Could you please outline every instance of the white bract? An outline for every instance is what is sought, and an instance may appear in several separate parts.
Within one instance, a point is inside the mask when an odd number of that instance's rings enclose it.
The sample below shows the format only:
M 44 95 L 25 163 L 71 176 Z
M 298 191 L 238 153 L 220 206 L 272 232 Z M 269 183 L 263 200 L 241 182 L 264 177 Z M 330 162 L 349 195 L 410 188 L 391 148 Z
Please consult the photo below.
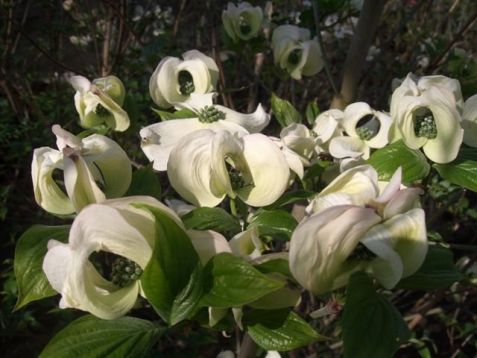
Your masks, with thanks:
M 146 127 L 140 130 L 140 134 L 142 142 L 141 147 L 149 160 L 153 162 L 153 169 L 161 171 L 166 170 L 169 157 L 171 151 L 181 138 L 195 131 L 203 129 L 208 129 L 214 131 L 224 130 L 239 136 L 243 136 L 250 133 L 260 132 L 270 121 L 270 115 L 266 113 L 259 103 L 254 113 L 246 114 L 239 113 L 224 106 L 213 104 L 213 93 L 207 94 L 191 94 L 189 100 L 179 105 L 180 108 L 187 109 L 194 112 L 194 117 L 182 119 L 178 119 L 163 121 Z
M 82 76 L 73 76 L 69 81 L 77 92 L 74 97 L 76 109 L 80 117 L 80 125 L 85 128 L 93 128 L 103 124 L 116 131 L 124 131 L 129 127 L 130 123 L 129 116 L 122 108 L 125 96 L 125 89 L 123 84 L 120 79 L 114 76 L 109 76 L 102 78 L 95 79 L 92 83 L 86 78 Z
M 136 208 L 131 204 L 146 204 L 156 208 L 181 225 L 180 220 L 173 211 L 151 197 L 137 196 L 105 201 L 100 204 L 90 205 L 80 212 L 73 222 L 67 244 L 51 239 L 48 244 L 48 250 L 43 263 L 43 269 L 52 287 L 61 294 L 60 308 L 74 308 L 89 312 L 103 319 L 115 319 L 127 313 L 134 305 L 140 290 L 139 277 L 151 257 L 155 238 L 155 222 L 153 216 L 146 210 Z M 112 280 L 108 280 L 100 275 L 90 260 L 91 254 L 101 251 L 107 252 L 120 256 L 113 265 Z
M 320 151 L 328 151 L 328 147 L 330 142 L 333 138 L 343 136 L 343 129 L 342 124 L 344 116 L 344 112 L 340 110 L 336 109 L 331 109 L 326 111 L 319 114 L 316 118 L 313 127 L 313 131 L 316 135 L 316 142 Z
M 300 223 L 292 235 L 290 246 L 290 268 L 293 275 L 302 286 L 316 294 L 322 294 L 346 285 L 350 275 L 357 270 L 365 270 L 371 272 L 386 289 L 393 288 L 399 280 L 416 272 L 423 262 L 427 252 L 427 241 L 424 211 L 419 208 L 418 198 L 422 190 L 415 188 L 401 188 L 401 170 L 399 169 L 384 189 L 380 190 L 376 171 L 371 167 L 367 165 L 351 169 L 341 174 L 316 198 L 311 206 L 315 213 Z
M 349 136 L 338 136 L 331 139 L 329 146 L 329 151 L 332 156 L 339 159 L 348 158 L 359 158 L 368 159 L 370 154 L 370 148 L 383 148 L 388 142 L 388 133 L 392 122 L 390 117 L 386 113 L 373 110 L 366 102 L 357 102 L 347 106 L 344 112 L 344 116 L 342 122 L 342 127 Z
M 428 158 L 437 163 L 448 163 L 456 158 L 463 139 L 463 130 L 461 126 L 461 118 L 462 98 L 459 81 L 442 76 L 432 76 L 417 78 L 410 73 L 399 87 L 394 91 L 391 100 L 391 115 L 394 122 L 394 127 L 390 132 L 391 140 L 397 140 L 402 138 L 405 144 L 412 149 L 418 149 L 422 147 L 425 154 Z
M 107 198 L 121 197 L 128 190 L 131 180 L 131 165 L 127 155 L 117 143 L 107 137 L 95 134 L 82 139 L 64 130 L 59 125 L 55 125 L 51 128 L 57 139 L 58 150 L 47 147 L 38 148 L 34 150 L 31 172 L 36 202 L 44 209 L 49 212 L 60 215 L 65 215 L 80 211 L 86 205 L 103 201 Z M 55 170 L 62 171 L 65 192 L 55 180 Z
M 202 94 L 212 92 L 216 88 L 219 72 L 217 65 L 213 59 L 197 50 L 190 50 L 182 54 L 184 60 L 174 57 L 166 57 L 161 60 L 150 79 L 149 86 L 150 95 L 154 102 L 160 107 L 167 108 L 186 101 L 192 92 Z
M 231 39 L 235 42 L 239 40 L 249 40 L 257 36 L 259 31 L 260 31 L 263 19 L 263 13 L 260 7 L 254 7 L 246 2 L 241 2 L 236 5 L 229 2 L 227 5 L 227 9 L 222 12 L 222 19 L 225 30 Z
M 311 76 L 319 72 L 323 67 L 323 63 L 321 51 L 318 43 L 316 39 L 310 39 L 310 31 L 293 25 L 282 25 L 275 29 L 272 35 L 272 46 L 275 63 L 288 72 L 293 79 L 301 79 L 302 75 Z
M 477 147 L 477 94 L 465 100 L 463 112 L 463 120 L 462 124 L 464 131 L 464 137 L 463 139 L 464 143 L 472 147 Z
M 267 137 L 258 133 L 246 135 L 240 138 L 226 131 L 199 130 L 183 137 L 171 151 L 167 167 L 168 176 L 172 186 L 183 198 L 195 205 L 213 207 L 219 204 L 227 194 L 231 198 L 238 197 L 251 206 L 263 206 L 271 204 L 281 196 L 287 187 L 289 174 L 289 167 L 280 149 Z

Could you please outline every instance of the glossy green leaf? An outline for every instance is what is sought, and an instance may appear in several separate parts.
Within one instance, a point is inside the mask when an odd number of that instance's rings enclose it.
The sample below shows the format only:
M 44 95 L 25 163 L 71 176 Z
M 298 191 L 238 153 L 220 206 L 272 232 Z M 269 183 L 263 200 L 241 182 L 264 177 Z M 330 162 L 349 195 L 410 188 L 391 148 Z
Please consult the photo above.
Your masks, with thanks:
M 54 239 L 63 242 L 67 242 L 70 226 L 52 226 L 34 225 L 27 230 L 19 239 L 16 246 L 14 262 L 14 271 L 18 286 L 18 298 L 15 309 L 19 309 L 30 302 L 54 295 L 58 293 L 52 289 L 42 269 L 43 259 L 47 252 L 47 244 L 50 239 Z
M 418 290 L 434 290 L 447 288 L 454 283 L 464 278 L 464 276 L 457 268 L 454 263 L 452 251 L 444 247 L 433 245 L 430 246 L 424 262 L 420 269 L 414 274 L 401 280 L 398 284 L 399 288 Z
M 198 208 L 191 211 L 182 217 L 183 222 L 188 229 L 205 230 L 213 230 L 230 237 L 240 232 L 241 228 L 240 222 L 238 220 L 223 209 L 219 208 L 215 208 L 201 207 L 203 208 Z
M 344 349 L 344 356 L 354 358 L 385 357 L 392 357 L 401 344 L 410 338 L 410 332 L 399 311 L 382 295 L 376 292 L 371 278 L 365 272 L 357 272 L 351 276 L 348 286 L 345 306 L 342 321 Z
M 136 204 L 135 206 L 149 211 L 154 215 L 156 222 L 156 233 L 154 250 L 152 257 L 141 276 L 141 284 L 146 297 L 161 317 L 167 322 L 174 324 L 185 318 L 195 310 L 202 293 L 193 285 L 200 272 L 200 264 L 198 256 L 189 238 L 183 229 L 167 215 L 156 208 L 146 205 Z
M 291 124 L 296 123 L 302 123 L 302 118 L 300 114 L 290 102 L 286 100 L 281 99 L 272 92 L 271 102 L 272 112 L 279 123 L 281 127 L 285 127 Z
M 260 210 L 252 219 L 250 225 L 253 226 L 258 227 L 259 235 L 267 235 L 281 239 L 286 240 L 290 240 L 292 234 L 294 230 L 298 224 L 296 219 L 292 215 L 286 211 L 282 210 Z
M 401 140 L 375 151 L 368 160 L 367 162 L 375 168 L 379 175 L 379 180 L 388 181 L 399 167 L 402 167 L 402 171 L 403 175 L 402 180 L 405 183 L 410 183 L 423 178 L 429 174 L 430 166 L 426 158 L 422 152 L 418 150 L 409 149 Z
M 314 342 L 326 340 L 326 338 L 314 330 L 308 323 L 295 313 L 288 308 L 277 310 L 253 310 L 246 312 L 243 318 L 243 323 L 247 332 L 250 336 L 258 345 L 267 350 L 282 351 L 287 351 L 306 346 Z
M 265 208 L 268 209 L 272 209 L 281 207 L 286 205 L 291 204 L 309 199 L 310 198 L 316 194 L 315 192 L 304 190 L 295 190 L 297 191 L 288 192 L 282 195 L 277 201 L 270 205 Z
M 312 126 L 314 125 L 316 118 L 320 113 L 320 111 L 316 101 L 311 101 L 313 102 L 309 102 L 306 108 L 305 115 L 306 115 L 306 119 L 309 125 Z
M 143 357 L 151 348 L 160 336 L 163 330 L 156 324 L 149 321 L 131 317 L 124 317 L 114 320 L 103 320 L 93 316 L 88 315 L 75 320 L 62 330 L 50 341 L 41 354 L 39 358 L 71 358 L 86 357 L 90 358 L 97 357 Z
M 144 167 L 139 169 L 133 172 L 132 177 L 132 181 L 130 186 L 125 196 L 142 195 L 146 195 L 151 196 L 159 200 L 161 199 L 161 188 L 158 176 L 153 170 L 151 165 Z
M 281 258 L 276 259 L 268 260 L 262 263 L 254 265 L 254 267 L 264 274 L 273 273 L 279 273 L 290 279 L 294 280 L 293 276 L 291 273 L 289 266 L 289 261 Z
M 172 112 L 152 108 L 153 111 L 159 116 L 162 121 L 167 120 L 181 119 L 188 118 L 197 118 L 197 114 L 192 111 L 188 109 L 182 109 L 178 111 Z
M 472 191 L 477 192 L 477 148 L 461 147 L 458 157 L 453 162 L 446 164 L 433 164 L 434 168 L 438 171 L 442 178 L 450 182 L 461 186 Z
M 204 269 L 203 278 L 203 284 L 204 296 L 202 300 L 202 305 L 221 308 L 238 307 L 258 299 L 266 295 L 279 289 L 284 286 L 283 280 L 278 280 L 263 274 L 246 261 L 240 258 L 227 253 L 221 253 L 209 260 Z

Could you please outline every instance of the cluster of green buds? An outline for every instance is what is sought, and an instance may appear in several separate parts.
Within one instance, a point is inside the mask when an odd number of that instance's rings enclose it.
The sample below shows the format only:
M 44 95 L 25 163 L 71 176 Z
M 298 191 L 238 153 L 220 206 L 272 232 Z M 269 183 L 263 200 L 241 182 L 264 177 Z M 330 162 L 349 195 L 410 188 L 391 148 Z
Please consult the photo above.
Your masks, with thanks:
M 194 92 L 195 91 L 195 87 L 192 76 L 189 71 L 180 71 L 178 75 L 178 81 L 180 88 L 180 93 L 184 95 L 188 95 Z
M 216 107 L 212 106 L 205 106 L 199 111 L 198 116 L 198 120 L 203 123 L 212 123 L 217 121 L 221 119 L 225 119 L 225 114 L 217 109 Z
M 113 263 L 112 266 L 111 279 L 112 283 L 119 287 L 125 287 L 129 285 L 135 281 L 139 279 L 143 271 L 139 265 L 133 261 L 122 257 L 118 257 Z
M 417 137 L 424 137 L 428 139 L 433 139 L 437 137 L 437 129 L 435 121 L 433 116 L 431 112 L 428 112 L 424 115 L 420 116 L 416 116 L 414 123 L 414 132 Z

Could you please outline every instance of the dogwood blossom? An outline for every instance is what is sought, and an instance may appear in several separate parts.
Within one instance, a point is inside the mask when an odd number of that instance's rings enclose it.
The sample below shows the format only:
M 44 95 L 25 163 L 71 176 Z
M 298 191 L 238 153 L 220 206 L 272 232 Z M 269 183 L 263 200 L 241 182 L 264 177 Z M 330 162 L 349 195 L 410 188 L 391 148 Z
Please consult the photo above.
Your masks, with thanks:
M 263 13 L 261 8 L 257 6 L 253 7 L 247 2 L 241 2 L 236 5 L 229 2 L 227 5 L 227 9 L 222 12 L 222 19 L 225 31 L 235 43 L 239 40 L 249 40 L 252 38 L 256 37 L 261 27 L 263 19 Z
M 202 94 L 212 92 L 216 88 L 219 72 L 217 65 L 213 59 L 197 50 L 190 50 L 182 54 L 184 60 L 174 57 L 168 56 L 161 60 L 150 79 L 149 86 L 150 96 L 157 105 L 164 108 L 174 106 L 178 103 L 185 102 L 189 97 L 191 93 L 198 93 Z
M 80 117 L 80 125 L 85 128 L 93 128 L 103 124 L 116 131 L 124 131 L 129 127 L 130 123 L 129 117 L 126 111 L 122 108 L 125 96 L 125 89 L 123 84 L 120 79 L 114 76 L 109 76 L 96 79 L 91 83 L 88 79 L 82 76 L 73 76 L 69 81 L 77 92 L 74 97 L 76 109 Z
M 462 115 L 463 120 L 462 124 L 464 131 L 464 137 L 463 139 L 464 143 L 472 147 L 477 147 L 477 94 L 465 100 L 463 112 L 463 117 Z
M 131 182 L 132 171 L 128 156 L 116 142 L 104 136 L 95 134 L 82 139 L 77 137 L 63 129 L 58 125 L 53 125 L 52 130 L 57 138 L 57 150 L 47 147 L 38 148 L 34 150 L 31 172 L 36 203 L 49 212 L 60 215 L 65 215 L 80 211 L 86 205 L 103 201 L 107 198 L 114 198 L 123 195 L 127 190 Z M 54 175 L 56 170 L 63 171 L 64 191 L 55 179 Z
M 313 208 L 315 213 L 299 224 L 292 236 L 290 244 L 290 270 L 300 284 L 317 295 L 345 286 L 350 275 L 357 270 L 370 271 L 384 287 L 389 289 L 395 286 L 400 279 L 416 272 L 423 262 L 427 251 L 427 241 L 424 211 L 418 207 L 418 198 L 421 190 L 416 188 L 401 188 L 401 170 L 399 169 L 385 188 L 380 190 L 376 172 L 372 167 L 365 165 L 348 170 L 336 178 L 314 201 Z
M 275 62 L 281 68 L 287 71 L 291 77 L 298 80 L 302 78 L 302 75 L 311 76 L 317 73 L 322 69 L 324 64 L 322 58 L 320 47 L 316 39 L 310 39 L 310 30 L 292 25 L 283 25 L 278 27 L 273 31 L 272 38 L 272 46 Z

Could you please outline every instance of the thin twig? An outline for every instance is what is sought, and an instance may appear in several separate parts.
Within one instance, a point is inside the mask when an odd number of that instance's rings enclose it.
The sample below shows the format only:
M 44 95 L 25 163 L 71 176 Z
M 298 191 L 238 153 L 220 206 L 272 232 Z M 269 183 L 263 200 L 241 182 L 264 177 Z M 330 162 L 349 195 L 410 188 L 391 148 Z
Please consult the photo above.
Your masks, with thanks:
M 103 44 L 102 58 L 101 75 L 103 77 L 108 75 L 110 71 L 109 60 L 109 56 L 111 41 L 111 37 L 114 18 L 113 11 L 111 7 L 110 6 L 109 16 L 104 37 Z
M 463 26 L 454 37 L 452 40 L 446 47 L 439 55 L 431 64 L 428 68 L 428 71 L 431 72 L 435 71 L 442 63 L 441 63 L 444 58 L 449 52 L 462 35 L 470 28 L 477 19 L 477 12 L 470 17 L 470 18 Z
M 329 82 L 335 95 L 338 95 L 339 93 L 337 86 L 331 73 L 329 61 L 326 54 L 323 43 L 323 39 L 322 39 L 320 26 L 319 17 L 318 0 L 314 0 L 312 3 L 313 7 L 314 20 L 315 24 L 316 34 L 318 41 L 323 61 L 326 74 Z

